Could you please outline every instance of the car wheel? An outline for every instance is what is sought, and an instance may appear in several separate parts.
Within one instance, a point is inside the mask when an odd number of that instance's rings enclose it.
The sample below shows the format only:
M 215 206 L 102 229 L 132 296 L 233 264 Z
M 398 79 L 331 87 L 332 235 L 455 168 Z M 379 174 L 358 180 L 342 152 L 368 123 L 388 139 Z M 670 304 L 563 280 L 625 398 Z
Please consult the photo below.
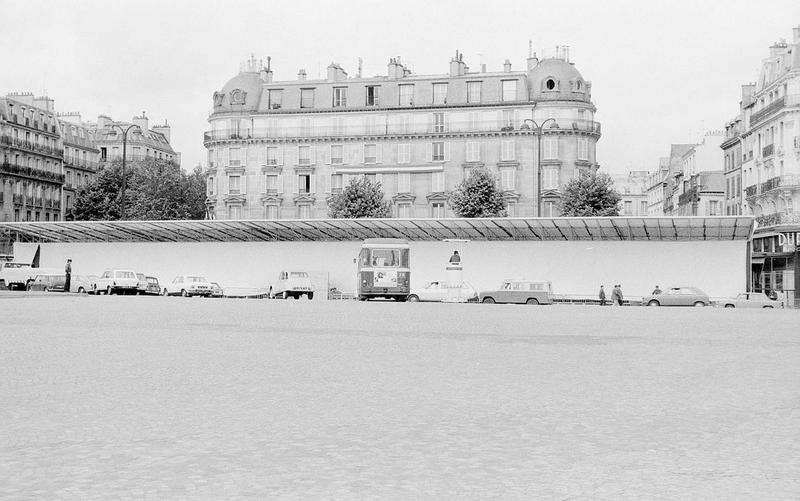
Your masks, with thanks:
M 366 301 L 369 299 L 365 296 L 359 296 L 359 301 Z
M 495 304 L 495 300 L 494 299 L 490 297 L 487 297 L 482 300 L 482 303 L 487 304 Z
M 656 300 L 652 300 L 648 302 L 647 305 L 652 307 L 656 307 L 660 306 L 660 303 Z
M 288 291 L 283 291 L 281 296 L 283 300 L 289 299 L 290 295 L 289 295 Z
M 727 304 L 726 303 L 725 308 L 735 308 L 735 305 L 731 304 Z
M 308 300 L 313 300 L 314 294 L 315 293 L 312 292 L 308 293 L 306 297 L 307 297 Z
M 771 305 L 766 305 L 762 307 L 765 309 L 773 309 L 773 306 Z
M 111 287 L 112 286 L 108 286 L 106 290 L 106 295 L 111 295 L 113 291 Z
M 180 293 L 181 296 L 183 297 L 187 297 L 188 295 L 186 290 L 184 289 L 182 289 Z
M 83 287 L 79 287 L 77 292 L 81 294 L 87 293 L 86 292 L 86 291 Z
M 526 304 L 531 305 L 539 305 L 539 301 L 535 298 L 529 298 L 526 302 Z
M 418 296 L 414 294 L 412 294 L 408 296 L 407 301 L 410 302 L 418 302 L 420 301 Z
M 704 302 L 700 301 L 696 301 L 693 306 L 696 307 L 704 307 L 706 306 Z

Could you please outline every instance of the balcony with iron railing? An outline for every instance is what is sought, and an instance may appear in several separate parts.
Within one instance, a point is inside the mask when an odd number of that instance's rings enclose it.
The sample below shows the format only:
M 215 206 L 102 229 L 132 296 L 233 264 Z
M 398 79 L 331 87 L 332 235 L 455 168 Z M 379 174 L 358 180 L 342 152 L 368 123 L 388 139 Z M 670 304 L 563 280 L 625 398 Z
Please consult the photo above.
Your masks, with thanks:
M 2 144 L 37 153 L 42 153 L 51 156 L 60 158 L 63 157 L 63 148 L 53 147 L 18 138 L 14 138 L 8 135 L 2 135 L 0 138 L 0 144 Z
M 12 162 L 3 162 L 0 166 L 0 173 L 8 174 L 60 184 L 63 184 L 65 178 L 64 174 L 45 171 L 31 167 L 16 164 Z
M 763 108 L 753 113 L 750 118 L 750 126 L 752 127 L 765 119 L 769 116 L 781 110 L 782 108 L 787 107 L 800 105 L 800 94 L 791 94 L 789 95 L 783 96 L 777 99 Z
M 68 157 L 68 156 L 63 159 L 65 167 L 69 167 L 78 168 L 89 170 L 96 171 L 98 167 L 98 162 L 94 161 L 85 160 L 74 157 Z
M 800 223 L 800 213 L 794 212 L 777 212 L 775 213 L 765 214 L 755 217 L 758 226 L 762 228 L 765 227 L 774 226 L 784 224 L 796 224 Z
M 762 148 L 762 157 L 768 157 L 773 155 L 774 153 L 774 144 L 770 144 L 765 146 Z
M 759 195 L 781 188 L 800 188 L 800 175 L 789 174 L 787 175 L 773 177 L 759 184 L 752 185 L 745 188 L 745 194 L 746 198 L 750 198 Z
M 423 124 L 386 124 L 371 126 L 358 125 L 354 126 L 309 126 L 283 127 L 259 129 L 225 129 L 204 132 L 204 142 L 225 140 L 311 138 L 360 136 L 413 135 L 427 135 L 461 133 L 485 133 L 496 132 L 529 134 L 535 132 L 525 124 L 515 125 L 509 122 L 500 123 L 495 120 L 479 122 L 473 121 Z M 585 120 L 559 119 L 556 123 L 549 123 L 543 129 L 545 133 L 568 132 L 580 132 L 599 135 L 601 131 L 601 124 L 595 121 Z

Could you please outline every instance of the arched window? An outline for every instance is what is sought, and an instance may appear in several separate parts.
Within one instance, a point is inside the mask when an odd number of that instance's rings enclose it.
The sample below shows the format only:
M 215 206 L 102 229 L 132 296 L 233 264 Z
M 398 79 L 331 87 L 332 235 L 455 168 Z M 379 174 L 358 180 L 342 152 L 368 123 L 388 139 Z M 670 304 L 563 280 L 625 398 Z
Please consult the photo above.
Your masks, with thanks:
M 545 81 L 545 89 L 551 91 L 556 90 L 557 86 L 557 83 L 555 79 L 551 78 L 547 78 Z

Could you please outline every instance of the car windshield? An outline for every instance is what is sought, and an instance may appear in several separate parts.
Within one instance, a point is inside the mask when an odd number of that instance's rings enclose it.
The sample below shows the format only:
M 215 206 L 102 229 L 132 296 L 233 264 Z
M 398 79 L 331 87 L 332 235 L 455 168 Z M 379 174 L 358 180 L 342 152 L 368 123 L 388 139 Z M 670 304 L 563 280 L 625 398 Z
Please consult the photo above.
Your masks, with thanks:
M 309 275 L 305 272 L 290 272 L 290 278 L 307 278 L 308 276 Z
M 129 278 L 136 279 L 136 277 L 134 273 L 129 271 L 117 271 L 115 274 L 117 278 Z
M 192 277 L 187 277 L 189 282 L 207 282 L 207 281 L 204 277 L 196 276 L 190 276 Z
M 378 267 L 393 267 L 398 265 L 399 261 L 399 250 L 381 249 L 372 249 L 372 265 Z

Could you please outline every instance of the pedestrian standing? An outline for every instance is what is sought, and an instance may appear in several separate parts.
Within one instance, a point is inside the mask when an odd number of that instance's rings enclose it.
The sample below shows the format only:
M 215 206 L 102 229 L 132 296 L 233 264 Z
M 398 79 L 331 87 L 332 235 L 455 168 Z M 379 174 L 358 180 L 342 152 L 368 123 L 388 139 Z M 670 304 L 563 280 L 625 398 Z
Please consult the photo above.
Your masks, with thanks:
M 659 286 L 660 285 L 656 285 L 654 291 L 653 289 L 652 295 L 657 295 L 662 293 L 662 291 Z
M 460 264 L 461 260 L 461 259 L 457 250 L 456 250 L 450 258 L 449 261 L 450 264 Z
M 67 259 L 65 267 L 65 281 L 64 292 L 70 292 L 71 281 L 72 261 L 71 259 Z
M 600 306 L 604 306 L 606 303 L 606 295 L 603 284 L 600 287 L 599 296 Z
M 618 305 L 621 306 L 623 305 L 623 295 L 620 284 L 619 283 L 616 287 L 617 293 L 617 297 Z
M 616 306 L 619 304 L 618 301 L 618 285 L 614 284 L 611 295 L 611 302 L 612 306 Z

